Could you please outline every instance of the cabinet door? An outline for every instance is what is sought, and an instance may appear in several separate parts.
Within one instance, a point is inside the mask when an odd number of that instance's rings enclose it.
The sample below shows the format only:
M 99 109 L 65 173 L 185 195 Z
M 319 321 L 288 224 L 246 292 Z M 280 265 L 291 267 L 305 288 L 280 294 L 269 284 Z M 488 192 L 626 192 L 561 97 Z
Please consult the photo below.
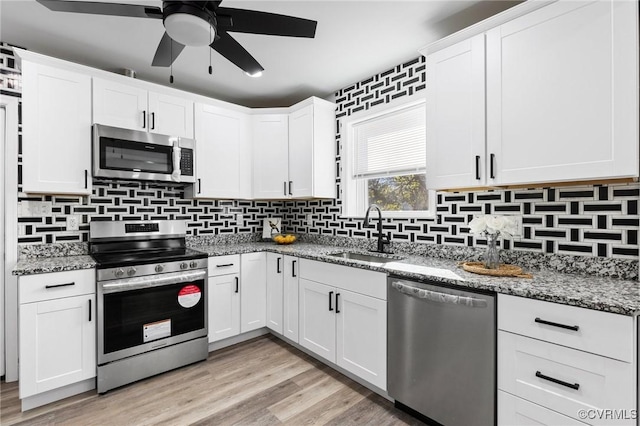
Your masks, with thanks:
M 579 421 L 578 421 L 541 406 L 502 391 L 498 391 L 498 425 L 520 426 L 543 425 L 554 426 L 554 425 L 577 426 L 583 426 L 587 424 Z
M 298 282 L 299 262 L 298 258 L 290 256 L 284 256 L 284 280 L 283 301 L 284 305 L 283 310 L 283 318 L 284 336 L 298 343 L 298 309 L 299 305 L 298 294 Z
M 266 253 L 249 253 L 241 255 L 241 285 L 241 306 L 240 310 L 241 314 L 241 325 L 240 330 L 242 333 L 266 326 Z
M 300 278 L 299 283 L 299 344 L 331 362 L 336 362 L 336 330 L 335 297 L 336 289 L 326 285 Z
M 250 167 L 246 158 L 241 157 L 241 151 L 249 141 L 249 117 L 242 113 L 210 105 L 197 103 L 195 107 L 196 171 L 197 180 L 194 190 L 193 198 L 230 198 L 235 199 L 241 197 L 240 186 L 241 173 L 246 173 L 245 169 Z
M 266 306 L 267 312 L 266 316 L 267 326 L 272 330 L 280 334 L 283 333 L 283 271 L 284 266 L 283 256 L 273 253 L 266 253 L 267 259 L 266 275 L 267 283 L 267 301 Z
M 142 131 L 146 131 L 149 126 L 149 112 L 147 106 L 147 90 L 132 86 L 113 82 L 97 78 L 93 78 L 93 122 L 110 126 Z
M 67 194 L 91 194 L 91 78 L 86 75 L 23 61 L 22 69 L 23 89 L 23 192 Z
M 210 343 L 219 340 L 237 335 L 240 331 L 240 309 L 239 278 L 238 274 L 232 274 L 219 276 L 209 277 L 208 324 L 208 337 Z
M 485 46 L 484 33 L 427 56 L 427 184 L 430 189 L 439 189 L 471 187 L 485 184 Z
M 387 354 L 386 325 L 387 315 L 387 306 L 386 301 L 343 290 L 337 288 L 336 301 L 336 319 L 337 323 L 336 334 L 337 338 L 336 349 L 336 363 L 340 366 L 386 391 Z
M 95 313 L 95 295 L 83 295 L 20 305 L 20 329 L 19 334 L 20 356 L 20 399 L 94 377 L 96 373 L 96 336 Z
M 494 155 L 495 180 L 489 182 L 495 184 L 510 184 L 621 177 L 638 175 L 638 42 L 637 32 L 638 3 L 622 1 L 563 2 L 546 6 L 487 32 L 487 125 L 488 153 Z
M 314 138 L 314 106 L 310 105 L 298 111 L 294 112 L 289 115 L 289 143 L 288 145 L 289 185 L 288 191 L 292 197 L 309 197 L 313 195 L 313 178 L 314 172 L 313 150 Z
M 253 148 L 254 152 L 253 163 L 253 180 L 254 186 L 253 193 L 255 199 L 281 199 L 289 197 L 288 186 L 288 116 L 283 114 L 270 114 L 253 116 Z
M 194 103 L 190 100 L 180 97 L 157 93 L 149 91 L 148 98 L 149 109 L 151 113 L 149 125 L 149 131 L 155 133 L 192 139 L 194 136 L 194 126 L 193 117 Z

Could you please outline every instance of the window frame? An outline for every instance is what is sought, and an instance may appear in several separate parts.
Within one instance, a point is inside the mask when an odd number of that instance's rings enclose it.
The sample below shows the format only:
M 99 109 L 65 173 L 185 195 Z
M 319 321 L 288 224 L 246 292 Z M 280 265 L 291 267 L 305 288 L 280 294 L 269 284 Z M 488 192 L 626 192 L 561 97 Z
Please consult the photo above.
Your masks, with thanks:
M 341 218 L 363 218 L 366 212 L 367 188 L 367 179 L 359 179 L 353 178 L 354 138 L 354 127 L 360 123 L 388 115 L 404 109 L 413 107 L 420 104 L 424 105 L 426 115 L 426 99 L 423 92 L 405 97 L 350 115 L 344 118 L 341 126 L 343 137 L 341 141 L 342 172 L 342 192 L 341 196 L 342 206 Z M 385 218 L 397 218 L 401 219 L 420 218 L 433 218 L 436 213 L 436 191 L 427 189 L 428 209 L 417 211 L 392 211 L 386 210 L 382 212 Z

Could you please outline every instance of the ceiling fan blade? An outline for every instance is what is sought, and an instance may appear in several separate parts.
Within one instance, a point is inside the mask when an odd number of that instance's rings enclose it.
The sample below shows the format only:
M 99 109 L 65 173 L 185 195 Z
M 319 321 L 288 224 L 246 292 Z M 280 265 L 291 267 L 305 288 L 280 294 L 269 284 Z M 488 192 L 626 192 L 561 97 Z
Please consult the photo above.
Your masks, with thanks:
M 221 30 L 234 32 L 297 37 L 302 37 L 311 38 L 315 37 L 317 22 L 312 20 L 283 15 L 257 11 L 220 7 L 216 9 L 217 20 Z
M 170 66 L 180 53 L 181 53 L 185 46 L 179 43 L 174 40 L 165 32 L 159 44 L 155 54 L 152 62 L 152 66 L 159 66 L 166 67 Z
M 209 46 L 231 62 L 240 68 L 246 73 L 251 75 L 263 71 L 264 69 L 238 42 L 227 33 L 222 31 L 218 33 L 220 37 Z
M 103 15 L 163 19 L 162 9 L 156 7 L 152 7 L 140 5 L 136 5 L 112 3 L 83 1 L 49 0 L 38 0 L 36 1 L 52 11 L 80 13 Z

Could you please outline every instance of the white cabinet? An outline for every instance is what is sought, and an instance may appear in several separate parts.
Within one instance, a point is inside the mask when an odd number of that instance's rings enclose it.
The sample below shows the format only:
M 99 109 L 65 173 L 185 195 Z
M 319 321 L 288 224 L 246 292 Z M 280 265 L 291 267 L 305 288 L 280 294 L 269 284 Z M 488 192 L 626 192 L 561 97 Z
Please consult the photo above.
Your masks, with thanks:
M 489 155 L 494 154 L 495 184 L 508 184 L 638 176 L 638 2 L 601 1 L 585 2 L 558 1 L 487 32 L 487 131 Z
M 387 311 L 386 296 L 386 274 L 343 266 L 301 259 L 299 285 L 299 344 L 381 389 L 386 390 L 387 357 L 386 326 Z
M 100 124 L 173 136 L 189 138 L 194 138 L 193 107 L 193 101 L 179 96 L 151 91 L 134 83 L 130 85 L 98 78 L 93 78 L 93 102 L 94 112 L 93 121 Z
M 636 369 L 638 364 L 634 352 L 634 321 L 632 317 L 499 294 L 498 302 L 498 390 L 514 397 L 502 396 L 499 400 L 499 424 L 513 424 L 514 419 L 521 419 L 522 413 L 530 413 L 543 424 L 554 418 L 561 419 L 560 415 L 591 424 L 624 424 L 635 425 L 635 421 L 628 416 L 617 418 L 610 416 L 583 419 L 579 417 L 581 410 L 601 410 L 612 409 L 630 412 L 637 407 Z
M 485 149 L 485 34 L 481 34 L 427 56 L 427 89 L 429 94 L 426 99 L 427 113 L 427 182 L 430 187 L 439 189 L 452 188 L 462 188 L 485 185 L 485 166 L 486 162 Z
M 299 260 L 297 257 L 289 256 L 273 253 L 267 253 L 267 326 L 272 330 L 284 336 L 297 343 L 298 339 L 298 276 Z
M 20 399 L 26 398 L 95 377 L 96 373 L 96 337 L 95 270 L 61 272 L 19 277 L 19 315 Z
M 284 272 L 283 267 L 284 265 L 283 256 L 275 253 L 266 253 L 267 264 L 266 271 L 267 292 L 266 311 L 267 309 L 266 319 L 267 327 L 279 334 L 283 334 L 283 297 L 284 285 L 283 276 Z
M 223 107 L 200 103 L 195 103 L 195 118 L 196 162 L 195 172 L 197 180 L 195 184 L 187 189 L 188 195 L 194 198 L 216 198 L 229 199 L 248 198 L 251 194 L 251 185 L 250 119 L 249 115 Z
M 23 93 L 23 191 L 29 193 L 77 194 L 87 195 L 91 193 L 91 78 L 85 75 L 23 60 L 22 65 Z
M 237 273 L 227 275 L 213 276 L 209 278 L 209 317 L 208 321 L 209 327 L 208 334 L 210 343 L 219 340 L 234 336 L 240 333 L 240 305 L 239 282 L 239 275 Z
M 479 34 L 440 50 L 430 51 L 427 47 L 427 132 L 428 184 L 430 188 L 439 189 L 638 177 L 638 3 L 607 0 L 576 2 L 561 0 L 529 12 Z M 516 8 L 532 8 L 526 3 Z M 486 145 L 482 144 L 486 131 Z
M 266 323 L 266 253 L 249 253 L 240 255 L 217 256 L 209 258 L 209 307 L 208 334 L 210 343 L 231 337 L 263 327 Z
M 288 116 L 284 114 L 260 114 L 252 117 L 253 137 L 253 198 L 260 199 L 280 199 L 287 198 L 288 172 Z
M 314 198 L 335 198 L 335 104 L 316 98 L 311 98 L 289 108 L 286 113 L 261 113 L 253 117 L 253 149 L 254 153 L 253 180 L 254 184 L 253 197 L 259 199 Z
M 284 336 L 297 343 L 299 339 L 298 329 L 299 317 L 299 259 L 295 257 L 285 255 L 283 260 L 284 262 L 283 287 L 283 332 Z
M 258 253 L 249 253 L 241 255 L 240 290 L 241 294 L 240 298 L 241 302 L 240 311 L 241 315 L 240 324 L 240 332 L 242 333 L 257 329 L 266 326 L 266 253 L 260 252 Z
M 234 336 L 240 333 L 240 299 L 239 288 L 240 258 L 239 254 L 226 256 L 209 257 L 208 300 L 208 339 L 209 343 L 213 342 Z
M 544 407 L 515 396 L 503 391 L 498 391 L 498 425 L 503 426 L 529 426 L 534 425 L 555 426 L 559 425 L 568 426 L 583 426 L 587 424 L 563 415 Z

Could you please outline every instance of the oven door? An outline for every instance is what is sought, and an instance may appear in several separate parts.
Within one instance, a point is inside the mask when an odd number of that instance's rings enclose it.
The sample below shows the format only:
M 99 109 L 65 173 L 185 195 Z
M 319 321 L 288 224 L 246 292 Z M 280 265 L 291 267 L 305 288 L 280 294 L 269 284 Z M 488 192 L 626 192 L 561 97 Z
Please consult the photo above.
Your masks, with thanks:
M 109 362 L 207 335 L 207 270 L 184 271 L 117 280 L 98 282 L 98 364 L 101 365 Z

